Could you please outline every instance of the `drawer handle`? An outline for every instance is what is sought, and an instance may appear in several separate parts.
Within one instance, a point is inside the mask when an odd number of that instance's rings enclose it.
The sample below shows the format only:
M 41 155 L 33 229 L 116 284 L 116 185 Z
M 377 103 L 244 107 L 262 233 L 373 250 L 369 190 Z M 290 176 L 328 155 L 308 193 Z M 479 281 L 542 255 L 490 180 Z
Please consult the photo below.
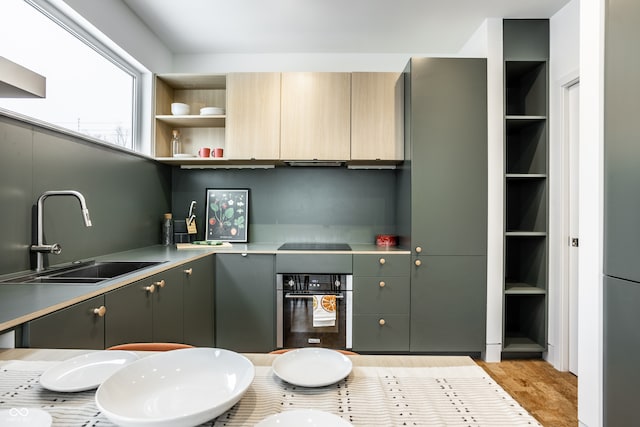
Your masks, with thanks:
M 152 285 L 147 286 L 143 288 L 144 290 L 149 292 L 150 293 L 154 293 L 155 289 L 155 285 L 152 284 Z
M 164 288 L 166 284 L 164 279 L 161 280 L 156 282 L 155 281 L 153 285 L 155 285 L 159 287 L 160 288 Z
M 93 311 L 94 314 L 100 317 L 103 317 L 106 313 L 106 308 L 105 306 L 101 306 L 98 308 L 94 308 Z
M 420 266 L 422 263 L 422 261 L 420 260 L 415 260 L 415 262 L 414 262 L 416 266 Z
M 183 272 L 187 275 L 191 276 L 193 272 L 193 268 L 191 268 L 183 270 Z
M 379 286 L 382 288 L 386 286 L 384 285 L 386 285 L 384 281 L 380 281 L 379 284 Z
M 378 323 L 379 323 L 380 326 L 384 326 L 386 322 L 385 319 L 379 319 Z
M 422 251 L 422 247 L 418 246 L 415 248 L 415 252 L 417 253 L 421 253 Z
M 386 261 L 385 258 L 380 258 L 379 261 L 380 264 L 383 265 L 387 262 Z

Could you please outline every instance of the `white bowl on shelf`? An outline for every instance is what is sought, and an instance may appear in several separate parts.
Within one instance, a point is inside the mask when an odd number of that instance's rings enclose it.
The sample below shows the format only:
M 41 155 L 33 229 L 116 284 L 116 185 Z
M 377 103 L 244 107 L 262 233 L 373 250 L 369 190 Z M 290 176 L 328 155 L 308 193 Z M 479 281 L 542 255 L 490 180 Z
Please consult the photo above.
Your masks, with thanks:
M 240 400 L 251 384 L 255 375 L 255 367 L 246 357 L 229 350 L 214 348 L 189 348 L 160 353 L 142 358 L 122 368 L 102 383 L 96 392 L 95 401 L 97 406 L 109 420 L 118 425 L 135 426 L 173 427 L 198 425 L 214 418 L 228 410 Z
M 200 109 L 200 115 L 221 115 L 225 114 L 225 109 L 220 107 L 204 107 Z
M 182 103 L 172 103 L 171 106 L 171 111 L 173 115 L 189 115 L 190 113 L 190 108 L 188 104 Z

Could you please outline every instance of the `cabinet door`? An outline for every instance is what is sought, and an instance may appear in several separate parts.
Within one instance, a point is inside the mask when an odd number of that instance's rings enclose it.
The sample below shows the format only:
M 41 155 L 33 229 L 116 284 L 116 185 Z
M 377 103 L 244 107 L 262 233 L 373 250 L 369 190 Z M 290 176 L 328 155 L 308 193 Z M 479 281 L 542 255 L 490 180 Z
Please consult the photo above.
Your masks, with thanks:
M 184 337 L 183 330 L 184 321 L 183 318 L 184 309 L 183 286 L 183 277 L 184 275 L 182 267 L 177 267 L 151 277 L 147 281 L 152 283 L 157 286 L 156 291 L 153 296 L 153 341 L 158 342 L 172 342 L 181 343 Z
M 281 160 L 350 160 L 350 73 L 296 73 L 282 73 L 282 109 L 280 155 Z
M 198 346 L 215 347 L 214 334 L 214 275 L 215 257 L 208 256 L 180 267 L 184 275 L 183 289 L 184 293 L 184 343 Z
M 240 160 L 263 159 L 268 160 L 279 159 L 280 149 L 280 98 L 281 90 L 280 73 L 232 73 L 227 75 L 226 144 L 226 158 Z
M 105 346 L 108 347 L 119 344 L 141 342 L 151 342 L 153 338 L 152 331 L 152 315 L 153 295 L 155 291 L 155 285 L 151 293 L 149 286 L 150 280 L 144 279 L 108 292 L 104 295 L 107 312 L 105 319 Z
M 276 336 L 275 332 L 276 322 L 274 256 L 270 255 L 236 254 L 216 254 L 215 318 L 216 342 L 216 347 L 242 352 L 268 352 L 274 349 L 276 345 Z
M 486 339 L 486 256 L 432 256 L 430 257 L 415 257 L 412 268 L 411 289 L 411 335 L 410 344 L 412 352 L 429 351 L 453 351 L 470 352 L 483 351 Z M 420 261 L 420 265 L 416 266 L 414 261 Z
M 353 315 L 353 326 L 354 330 L 353 339 L 353 350 L 362 352 L 366 351 L 377 352 L 407 352 L 409 349 L 409 337 L 410 323 L 408 314 L 402 315 L 395 314 L 375 315 Z
M 104 349 L 105 343 L 105 318 L 93 311 L 104 305 L 104 297 L 101 295 L 47 315 L 29 322 L 25 328 L 24 346 L 35 348 L 67 348 L 90 349 Z
M 487 221 L 487 76 L 485 59 L 448 58 L 419 58 L 411 61 L 411 122 L 410 126 L 412 158 L 411 172 L 412 188 L 411 202 L 412 246 L 422 246 L 424 255 L 486 255 Z
M 404 132 L 403 103 L 404 85 L 399 73 L 352 73 L 351 126 L 351 160 L 390 160 L 399 161 L 404 159 Z
M 640 305 L 640 284 L 624 280 L 609 277 L 605 277 L 604 290 L 604 373 L 604 418 L 606 426 L 628 426 L 630 420 L 634 419 L 638 401 L 637 396 L 637 390 L 640 383 L 640 372 L 637 368 L 638 355 L 640 351 L 640 313 L 637 309 Z

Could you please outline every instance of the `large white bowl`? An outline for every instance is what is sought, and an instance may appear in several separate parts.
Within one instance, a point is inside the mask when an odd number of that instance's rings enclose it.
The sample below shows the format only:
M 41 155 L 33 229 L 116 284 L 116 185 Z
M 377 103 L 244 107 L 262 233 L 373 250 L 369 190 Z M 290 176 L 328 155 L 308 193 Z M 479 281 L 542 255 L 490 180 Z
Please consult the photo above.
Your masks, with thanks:
M 188 104 L 182 103 L 172 103 L 171 106 L 171 111 L 173 115 L 189 115 L 190 113 L 190 107 Z
M 145 357 L 124 367 L 101 384 L 96 393 L 95 400 L 97 406 L 110 421 L 122 426 L 194 426 L 215 418 L 229 409 L 239 401 L 253 381 L 255 369 L 252 363 L 245 357 L 229 350 L 210 348 L 190 348 L 164 352 Z

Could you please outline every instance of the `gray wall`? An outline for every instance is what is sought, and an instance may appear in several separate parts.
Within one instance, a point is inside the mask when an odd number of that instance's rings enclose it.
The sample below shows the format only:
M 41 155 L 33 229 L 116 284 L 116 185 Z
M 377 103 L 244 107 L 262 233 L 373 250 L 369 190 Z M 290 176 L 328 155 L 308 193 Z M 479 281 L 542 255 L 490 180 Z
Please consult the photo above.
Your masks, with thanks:
M 0 223 L 3 227 L 0 242 L 0 274 L 32 269 L 29 247 L 32 241 L 32 227 L 37 199 L 46 190 L 76 189 L 85 196 L 94 226 L 85 229 L 77 199 L 68 196 L 48 198 L 45 203 L 45 242 L 62 244 L 63 252 L 59 255 L 50 255 L 51 265 L 160 243 L 160 226 L 162 214 L 169 211 L 171 202 L 170 168 L 147 159 L 84 141 L 0 115 Z
M 253 243 L 278 243 L 288 241 L 315 241 L 361 243 L 375 243 L 375 234 L 396 232 L 395 202 L 396 170 L 349 170 L 343 167 L 278 167 L 274 169 L 229 169 L 183 170 L 176 167 L 173 172 L 172 189 L 173 210 L 174 218 L 185 218 L 192 199 L 197 202 L 198 239 L 203 239 L 206 188 L 249 188 L 249 241 Z

